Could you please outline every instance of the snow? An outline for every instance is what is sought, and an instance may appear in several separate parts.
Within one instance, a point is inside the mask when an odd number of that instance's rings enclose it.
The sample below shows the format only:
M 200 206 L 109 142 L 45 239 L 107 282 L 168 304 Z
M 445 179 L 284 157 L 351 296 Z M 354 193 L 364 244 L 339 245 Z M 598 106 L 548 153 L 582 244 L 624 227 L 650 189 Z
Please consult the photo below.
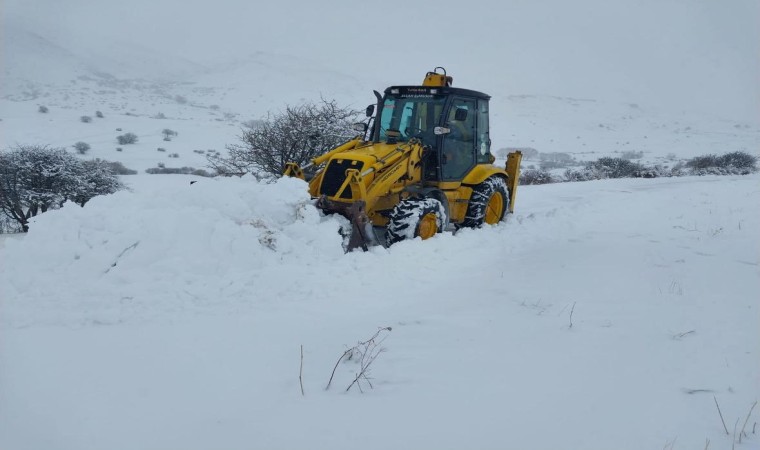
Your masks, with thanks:
M 514 213 L 502 224 L 344 254 L 339 229 L 344 219 L 319 214 L 301 181 L 287 178 L 268 185 L 250 177 L 225 179 L 145 174 L 153 166 L 206 168 L 206 155 L 236 141 L 245 122 L 323 95 L 361 110 L 375 99 L 370 90 L 420 82 L 425 71 L 444 64 L 457 86 L 490 93 L 493 148 L 531 147 L 542 153 L 563 152 L 581 162 L 642 151 L 641 163 L 670 165 L 702 154 L 745 151 L 760 157 L 760 118 L 757 113 L 757 2 L 642 2 L 626 5 L 586 0 L 579 2 L 444 3 L 435 9 L 391 1 L 386 10 L 404 10 L 428 30 L 481 10 L 479 33 L 446 32 L 424 53 L 408 51 L 409 21 L 385 21 L 381 46 L 366 38 L 373 5 L 336 8 L 305 2 L 257 3 L 226 0 L 214 6 L 136 0 L 130 4 L 7 0 L 1 11 L 3 89 L 0 95 L 0 147 L 33 144 L 68 147 L 81 140 L 93 146 L 85 157 L 120 161 L 140 174 L 121 177 L 130 189 L 91 200 L 83 209 L 73 203 L 35 218 L 27 235 L 0 235 L 0 450 L 391 448 L 641 449 L 646 448 L 760 448 L 758 407 L 747 417 L 760 392 L 760 234 L 760 175 L 600 181 L 519 187 Z M 330 389 L 324 388 L 340 355 L 382 327 L 391 327 L 369 374 L 373 386 L 345 392 L 359 369 L 355 361 L 340 362 Z M 131 131 L 140 137 L 135 145 L 117 145 L 116 136 Z M 169 142 L 162 140 L 166 127 L 179 133 Z M 727 436 L 715 405 L 717 399 L 729 432 Z
M 516 214 L 500 225 L 343 255 L 337 219 L 318 215 L 299 180 L 286 179 L 267 186 L 250 178 L 202 180 L 191 185 L 189 176 L 149 178 L 155 184 L 95 199 L 83 209 L 71 204 L 38 217 L 24 239 L 5 242 L 0 282 L 4 287 L 0 333 L 0 448 L 55 448 L 350 448 L 361 442 L 363 447 L 486 448 L 653 448 L 677 439 L 678 446 L 729 445 L 714 405 L 715 394 L 728 423 L 744 417 L 759 394 L 758 287 L 760 176 L 605 181 L 520 187 Z M 341 362 L 331 390 L 323 390 L 333 366 L 344 350 L 384 326 L 393 327 L 372 370 L 374 389 L 344 393 L 358 366 Z M 304 397 L 300 395 L 298 377 L 300 345 L 304 345 Z M 743 443 L 756 447 L 758 439 L 750 433 Z

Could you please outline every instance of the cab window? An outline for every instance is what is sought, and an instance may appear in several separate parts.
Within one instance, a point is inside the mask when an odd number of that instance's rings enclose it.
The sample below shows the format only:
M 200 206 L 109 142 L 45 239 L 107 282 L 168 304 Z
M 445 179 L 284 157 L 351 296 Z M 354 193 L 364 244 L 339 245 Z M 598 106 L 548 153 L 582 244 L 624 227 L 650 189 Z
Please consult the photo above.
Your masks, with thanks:
M 460 180 L 475 164 L 476 125 L 478 116 L 476 105 L 476 101 L 473 99 L 453 98 L 447 118 L 447 125 L 451 132 L 444 136 L 441 163 L 443 180 Z

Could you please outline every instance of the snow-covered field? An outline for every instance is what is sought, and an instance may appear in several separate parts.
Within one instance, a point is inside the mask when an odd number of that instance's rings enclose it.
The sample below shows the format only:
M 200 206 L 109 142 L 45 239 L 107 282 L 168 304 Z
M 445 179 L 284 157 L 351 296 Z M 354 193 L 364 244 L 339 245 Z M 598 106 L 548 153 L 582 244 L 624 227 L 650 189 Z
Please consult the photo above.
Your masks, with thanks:
M 243 124 L 302 101 L 332 98 L 361 110 L 375 99 L 370 90 L 420 82 L 426 70 L 443 64 L 458 86 L 490 93 L 493 149 L 515 147 L 570 154 L 577 163 L 639 151 L 642 163 L 670 165 L 701 154 L 744 151 L 760 157 L 760 117 L 757 112 L 758 5 L 748 0 L 719 5 L 708 2 L 537 2 L 443 2 L 437 9 L 390 0 L 382 8 L 410 13 L 431 30 L 476 11 L 482 22 L 478 32 L 445 32 L 426 52 L 411 51 L 409 22 L 389 14 L 379 48 L 367 19 L 378 12 L 354 3 L 331 9 L 320 3 L 222 1 L 212 7 L 175 0 L 135 0 L 126 4 L 8 0 L 1 7 L 0 151 L 23 144 L 69 147 L 81 140 L 93 147 L 84 157 L 119 161 L 140 174 L 121 177 L 130 189 L 92 200 L 83 208 L 70 204 L 35 218 L 27 235 L 0 235 L 0 450 L 337 449 L 760 449 L 760 365 L 760 175 L 600 181 L 519 187 L 515 214 L 499 225 L 348 254 L 341 251 L 340 218 L 320 216 L 301 181 L 289 179 L 263 185 L 251 177 L 223 179 L 144 173 L 155 166 L 206 168 L 206 156 L 236 142 Z M 341 355 L 379 331 L 377 356 L 364 379 L 347 391 L 362 365 Z M 117 145 L 116 135 L 137 133 L 138 144 Z M 164 142 L 164 128 L 179 134 Z
M 336 219 L 320 217 L 295 179 L 263 186 L 250 179 L 213 179 L 189 185 L 188 177 L 164 178 L 159 190 L 141 188 L 94 200 L 84 208 L 71 206 L 40 216 L 26 237 L 4 243 L 2 276 L 3 298 L 0 334 L 0 447 L 9 449 L 326 448 L 533 448 L 624 449 L 660 448 L 676 441 L 678 448 L 730 448 L 712 397 L 717 397 L 729 429 L 739 419 L 739 429 L 759 393 L 758 289 L 760 260 L 760 176 L 588 182 L 520 188 L 518 213 L 499 226 L 441 235 L 428 242 L 412 241 L 365 253 L 342 254 Z M 345 391 L 359 368 L 354 362 L 340 363 L 331 390 L 324 391 L 334 365 L 344 351 L 387 325 L 392 328 L 382 346 L 386 349 L 371 366 L 373 389 Z M 749 420 L 741 448 L 757 448 L 756 413 Z M 302 397 L 299 384 L 300 345 L 304 345 Z

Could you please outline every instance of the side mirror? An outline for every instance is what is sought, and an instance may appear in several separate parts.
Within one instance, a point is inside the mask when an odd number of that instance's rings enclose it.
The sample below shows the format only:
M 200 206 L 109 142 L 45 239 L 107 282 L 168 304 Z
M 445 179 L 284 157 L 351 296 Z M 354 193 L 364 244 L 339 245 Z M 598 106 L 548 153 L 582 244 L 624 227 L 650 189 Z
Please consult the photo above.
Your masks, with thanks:
M 353 130 L 358 132 L 365 133 L 367 132 L 368 126 L 366 123 L 360 122 L 358 122 L 351 125 Z
M 365 111 L 366 117 L 371 117 L 373 114 L 375 109 L 375 105 L 373 104 L 369 104 L 371 105 L 368 105 Z
M 443 135 L 448 134 L 452 131 L 451 130 L 450 128 L 437 126 L 437 127 L 434 128 L 434 134 L 437 135 Z
M 464 108 L 458 108 L 455 110 L 455 114 L 454 119 L 457 121 L 465 121 L 467 118 L 468 114 L 468 110 Z

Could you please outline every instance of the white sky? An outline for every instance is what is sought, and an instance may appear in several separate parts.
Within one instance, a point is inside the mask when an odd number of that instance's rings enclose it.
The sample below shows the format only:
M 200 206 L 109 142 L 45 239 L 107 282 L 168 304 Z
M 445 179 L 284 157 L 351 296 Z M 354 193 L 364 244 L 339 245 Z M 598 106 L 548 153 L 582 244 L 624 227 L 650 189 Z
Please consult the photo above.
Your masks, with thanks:
M 261 2 L 253 0 L 217 0 L 213 2 L 192 0 L 6 0 L 3 9 L 7 20 L 20 22 L 38 29 L 41 34 L 86 47 L 110 44 L 114 40 L 143 45 L 206 64 L 257 51 L 279 53 L 309 58 L 359 78 L 388 79 L 388 84 L 417 83 L 423 72 L 441 64 L 455 77 L 455 84 L 489 92 L 552 94 L 628 101 L 662 106 L 672 110 L 714 111 L 722 116 L 760 121 L 760 0 L 715 1 L 711 0 L 546 0 L 542 1 L 504 0 L 422 2 L 406 0 L 387 0 L 383 2 L 284 0 Z

